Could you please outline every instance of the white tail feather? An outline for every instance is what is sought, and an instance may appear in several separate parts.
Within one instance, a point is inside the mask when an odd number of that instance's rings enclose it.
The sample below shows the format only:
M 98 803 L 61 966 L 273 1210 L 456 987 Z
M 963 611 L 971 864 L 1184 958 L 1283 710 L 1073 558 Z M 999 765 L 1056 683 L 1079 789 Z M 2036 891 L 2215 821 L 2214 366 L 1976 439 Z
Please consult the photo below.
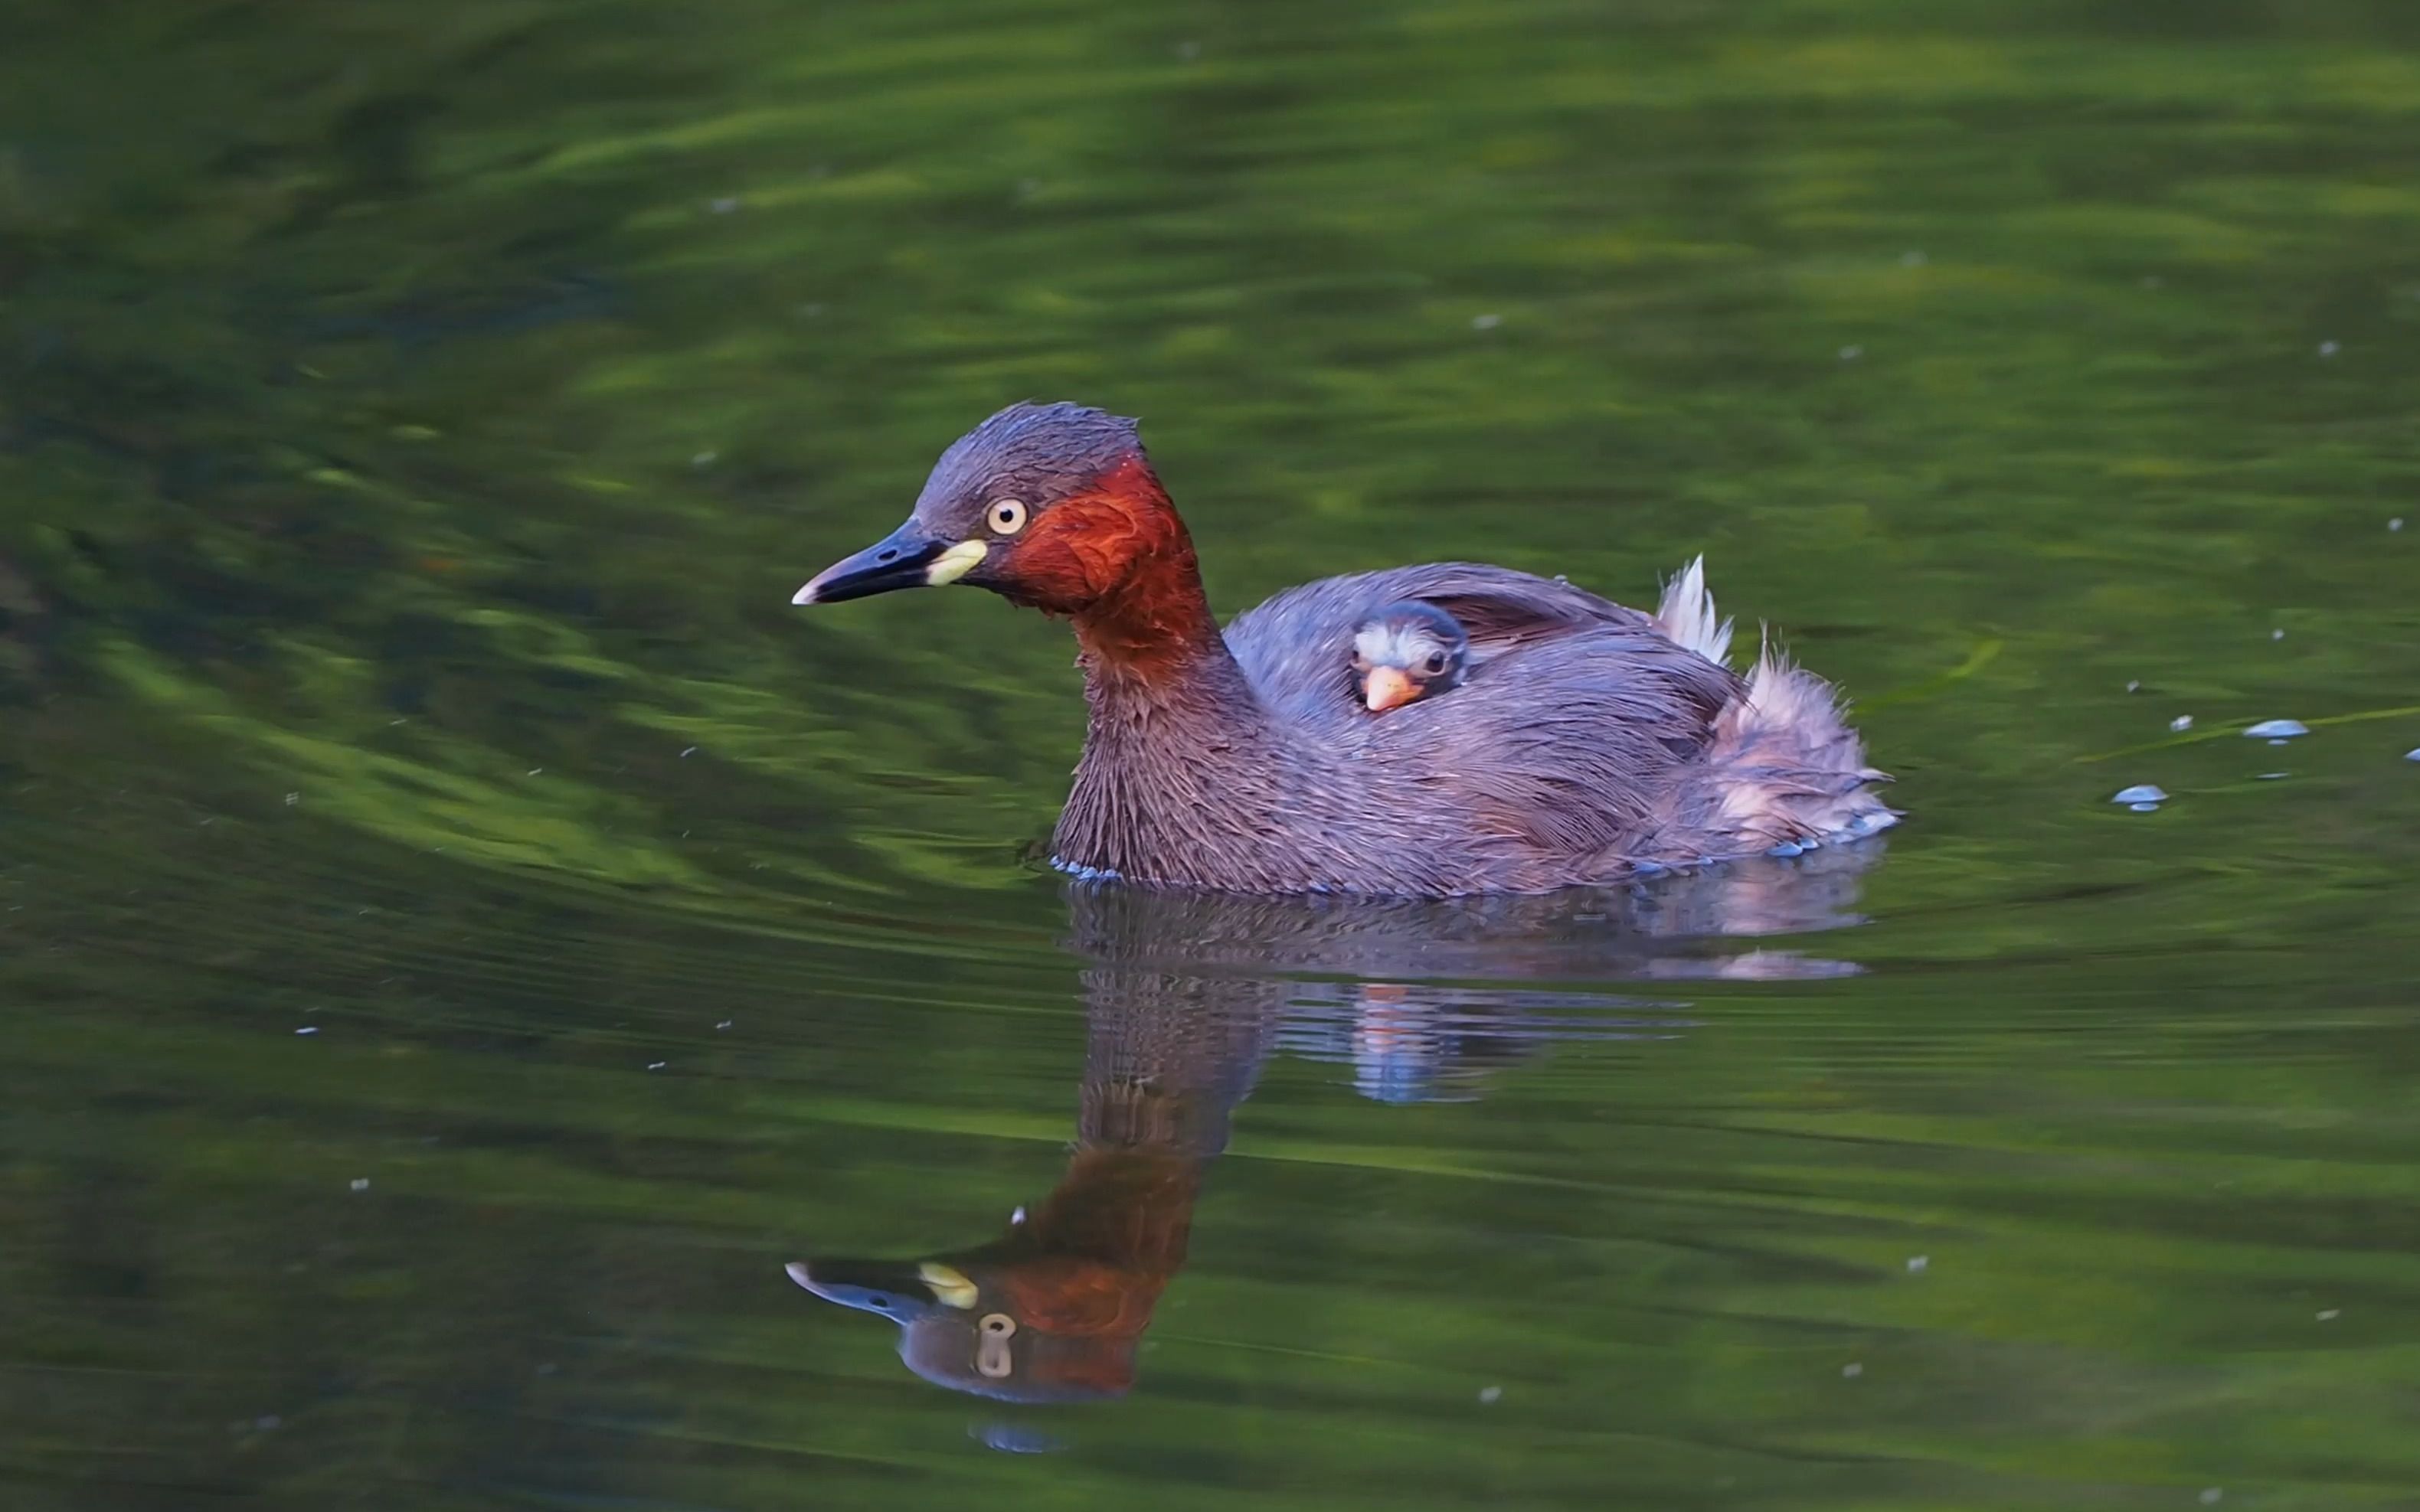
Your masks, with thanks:
M 1701 554 L 1667 584 L 1654 618 L 1657 627 L 1674 642 L 1726 667 L 1733 631 L 1732 621 L 1718 618 L 1715 605 L 1704 580 L 1703 559 Z

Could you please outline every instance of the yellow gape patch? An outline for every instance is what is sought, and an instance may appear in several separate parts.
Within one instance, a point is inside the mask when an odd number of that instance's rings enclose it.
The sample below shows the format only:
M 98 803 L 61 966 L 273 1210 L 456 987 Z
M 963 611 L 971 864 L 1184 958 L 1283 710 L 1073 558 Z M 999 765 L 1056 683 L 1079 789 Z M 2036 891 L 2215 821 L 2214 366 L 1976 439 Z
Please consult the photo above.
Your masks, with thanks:
M 929 586 L 943 586 L 954 582 L 985 559 L 989 543 L 982 540 L 968 540 L 950 547 L 930 563 L 926 570 L 926 581 Z
M 978 1288 L 974 1283 L 954 1268 L 934 1262 L 924 1262 L 918 1267 L 919 1277 L 939 1301 L 954 1309 L 971 1308 L 977 1300 Z

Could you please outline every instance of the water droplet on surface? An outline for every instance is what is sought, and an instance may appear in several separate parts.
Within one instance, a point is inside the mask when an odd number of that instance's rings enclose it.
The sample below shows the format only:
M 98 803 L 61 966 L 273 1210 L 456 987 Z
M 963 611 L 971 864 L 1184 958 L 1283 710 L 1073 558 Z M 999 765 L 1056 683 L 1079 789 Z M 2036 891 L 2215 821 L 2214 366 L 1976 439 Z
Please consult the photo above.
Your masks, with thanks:
M 1850 1363 L 1842 1367 L 1841 1374 L 1844 1379 L 1855 1379 L 1861 1376 L 1864 1368 L 1861 1363 Z
M 352 1192 L 358 1193 L 367 1191 L 370 1186 L 370 1180 L 363 1177 L 350 1180 L 349 1188 Z
M 2194 717 L 2187 715 L 2180 715 L 2171 720 L 2168 727 L 2171 731 L 2180 733 L 2190 730 L 2194 723 Z
M 1922 1273 L 1929 1269 L 1929 1256 L 1919 1255 L 1908 1257 L 1905 1263 L 1907 1271 L 1912 1273 Z
M 2387 527 L 2390 532 L 2398 532 L 2403 529 L 2404 523 L 2403 517 L 2390 517 Z
M 691 467 L 701 469 L 709 467 L 719 460 L 719 453 L 713 450 L 705 450 L 694 454 L 690 460 Z
M 2211 1487 L 2200 1491 L 2198 1499 L 2202 1505 L 2214 1505 L 2222 1500 L 2224 1493 L 2222 1488 Z
M 2142 685 L 2139 680 L 2130 680 L 2126 685 L 2126 690 L 2129 694 L 2140 691 Z
M 730 1019 L 725 1019 L 717 1023 L 715 1026 L 717 1030 L 727 1030 L 731 1028 L 735 1021 Z
M 668 1065 L 668 1061 L 656 1061 L 648 1064 L 646 1069 L 652 1072 L 662 1070 Z
M 2288 718 L 2274 718 L 2260 721 L 2245 729 L 2242 733 L 2247 737 L 2280 741 L 2304 735 L 2309 733 L 2307 727 L 2296 720 Z
M 1864 350 L 1861 346 L 1852 345 L 1839 347 L 1838 355 L 1839 361 L 1846 362 L 1855 361 L 1862 357 Z
M 1486 331 L 1497 328 L 1501 322 L 1501 315 L 1492 314 L 1483 314 L 1473 317 L 1471 323 L 1472 329 L 1479 331 Z
M 2271 639 L 2274 641 L 2281 641 L 2285 639 L 2286 633 L 2283 628 L 2273 628 Z
M 305 1026 L 298 1028 L 293 1032 L 298 1036 L 314 1036 L 319 1032 L 316 1026 Z
M 2341 1309 L 2328 1308 L 2318 1312 L 2315 1316 L 2317 1321 L 2334 1321 L 2341 1316 Z
M 2332 340 L 2324 340 L 2318 347 L 2319 355 L 2324 358 L 2330 358 L 2337 354 L 2340 349 L 2338 342 Z
M 2134 805 L 2143 804 L 2156 804 L 2167 800 L 2169 795 L 2156 784 L 2136 784 L 2120 790 L 2109 800 L 2115 803 Z
M 1479 1401 L 1483 1405 L 1493 1405 L 1501 1399 L 1503 1394 L 1501 1386 L 1491 1385 L 1481 1390 L 1478 1395 Z

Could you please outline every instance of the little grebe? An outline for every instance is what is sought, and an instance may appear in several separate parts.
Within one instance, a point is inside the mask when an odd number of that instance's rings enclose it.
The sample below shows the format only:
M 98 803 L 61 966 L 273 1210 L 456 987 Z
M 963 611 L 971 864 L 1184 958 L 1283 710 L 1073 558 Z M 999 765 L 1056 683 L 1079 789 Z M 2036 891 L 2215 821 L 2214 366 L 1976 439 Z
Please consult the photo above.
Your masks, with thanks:
M 1220 629 L 1207 604 L 1191 539 L 1150 465 L 1132 421 L 1078 406 L 1019 404 L 992 416 L 943 452 L 907 522 L 885 540 L 831 566 L 797 592 L 798 605 L 838 602 L 898 589 L 965 582 L 1071 622 L 1080 647 L 1090 722 L 1072 793 L 1054 833 L 1054 861 L 1076 875 L 1244 893 L 1342 892 L 1407 896 L 1536 891 L 1871 833 L 1895 822 L 1830 686 L 1766 651 L 1745 679 L 1725 663 L 1731 625 L 1717 620 L 1698 563 L 1672 583 L 1652 617 L 1556 580 L 1478 563 L 1435 563 L 1322 579 L 1280 594 Z M 1456 622 L 1484 671 L 1447 697 L 1412 702 L 1373 720 L 1337 671 L 1373 612 L 1406 599 L 1429 602 Z
M 1415 599 L 1389 605 L 1357 625 L 1353 637 L 1353 667 L 1360 694 L 1371 712 L 1381 713 L 1435 692 L 1443 692 L 1459 685 L 1466 673 L 1470 641 L 1457 620 L 1430 602 Z

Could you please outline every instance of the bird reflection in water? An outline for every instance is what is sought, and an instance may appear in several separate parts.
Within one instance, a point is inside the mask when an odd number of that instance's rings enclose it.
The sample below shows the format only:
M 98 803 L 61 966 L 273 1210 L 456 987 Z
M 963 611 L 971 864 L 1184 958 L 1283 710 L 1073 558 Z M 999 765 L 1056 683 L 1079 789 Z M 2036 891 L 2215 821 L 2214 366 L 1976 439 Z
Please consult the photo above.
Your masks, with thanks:
M 1390 1103 L 1480 1095 L 1485 1076 L 1560 1040 L 1680 1036 L 1688 1026 L 1687 1005 L 1523 984 L 1724 979 L 1770 980 L 1852 974 L 1854 964 L 1780 949 L 1736 950 L 1737 937 L 1805 933 L 1852 924 L 1859 875 L 1881 849 L 1871 841 L 1788 860 L 1757 860 L 1623 890 L 1439 901 L 1223 897 L 1071 885 L 1068 948 L 1080 958 L 1089 1029 L 1074 1151 L 1059 1183 L 991 1241 L 908 1261 L 817 1257 L 787 1267 L 795 1282 L 823 1300 L 886 1317 L 900 1327 L 900 1356 L 918 1376 L 943 1387 L 1016 1403 L 1062 1403 L 1118 1397 L 1134 1386 L 1139 1349 L 1161 1297 L 1183 1265 L 1205 1169 L 1227 1147 L 1231 1117 L 1275 1047 L 1349 1063 L 1362 1093 Z

